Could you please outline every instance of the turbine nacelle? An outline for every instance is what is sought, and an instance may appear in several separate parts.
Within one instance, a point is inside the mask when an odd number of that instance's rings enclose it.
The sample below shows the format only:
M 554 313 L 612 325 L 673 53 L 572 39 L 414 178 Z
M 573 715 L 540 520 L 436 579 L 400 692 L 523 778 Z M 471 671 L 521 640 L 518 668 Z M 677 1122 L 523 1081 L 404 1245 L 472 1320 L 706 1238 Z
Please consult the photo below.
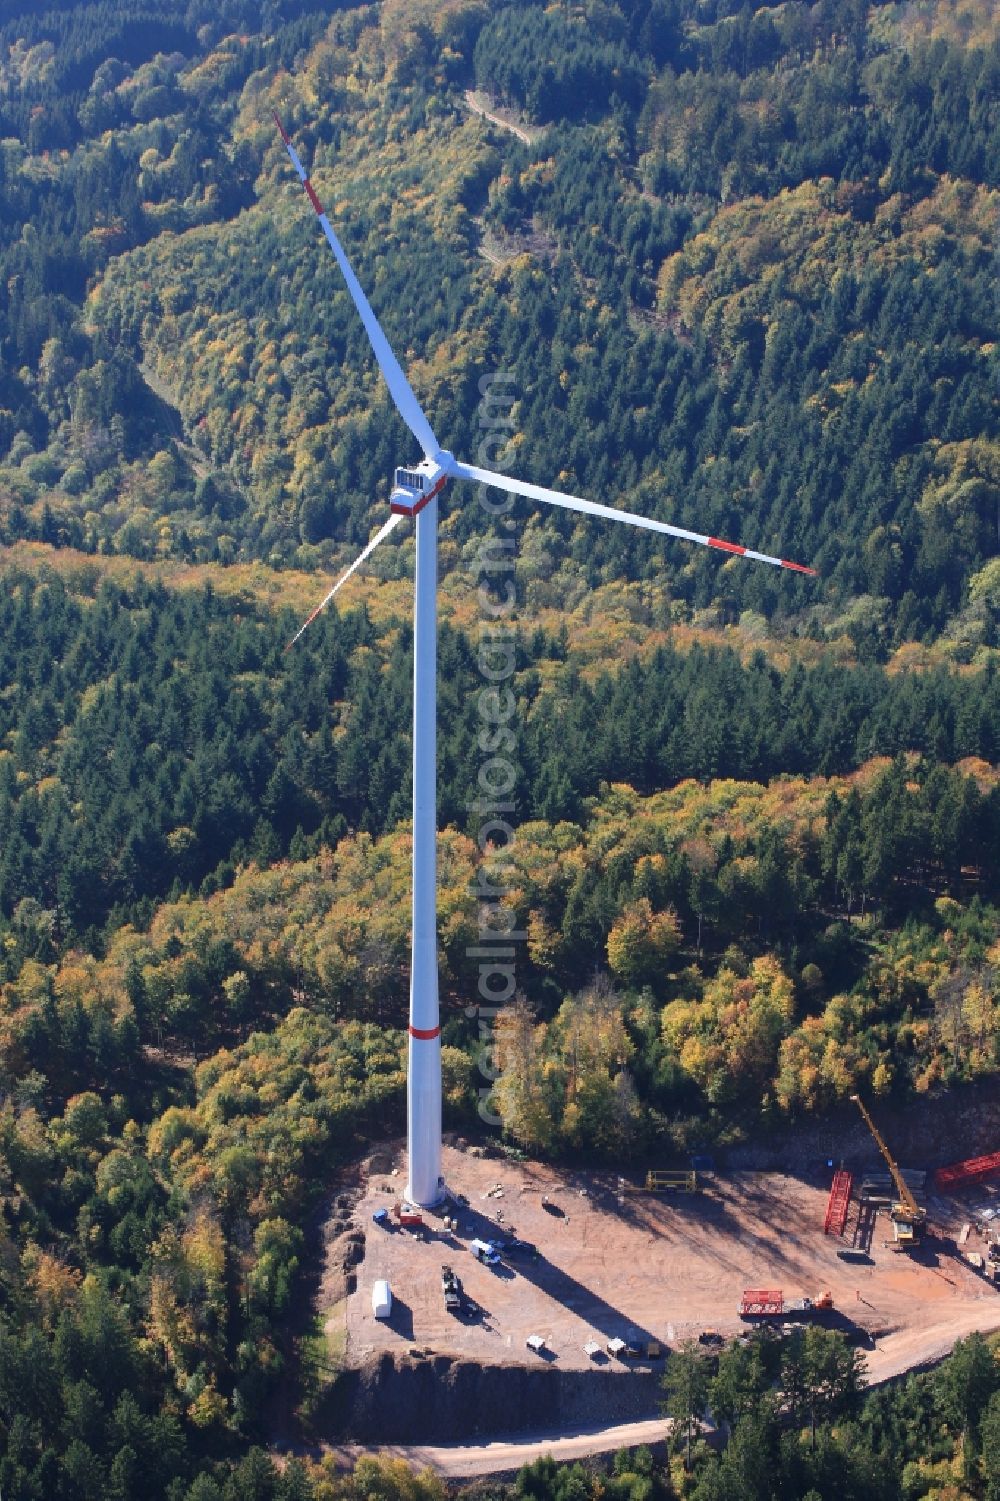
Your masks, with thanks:
M 443 489 L 454 463 L 453 455 L 441 450 L 435 458 L 426 458 L 414 466 L 399 467 L 395 470 L 394 485 L 390 497 L 390 509 L 393 514 L 414 518 Z

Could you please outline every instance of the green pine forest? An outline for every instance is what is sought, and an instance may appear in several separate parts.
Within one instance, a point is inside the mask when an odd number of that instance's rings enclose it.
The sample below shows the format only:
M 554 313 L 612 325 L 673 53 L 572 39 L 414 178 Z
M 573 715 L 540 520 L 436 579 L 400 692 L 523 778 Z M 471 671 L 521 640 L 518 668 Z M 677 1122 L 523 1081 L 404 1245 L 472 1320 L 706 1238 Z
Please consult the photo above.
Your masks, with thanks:
M 416 457 L 273 125 L 280 113 L 443 444 L 469 460 L 816 567 L 818 580 L 521 502 L 502 519 L 457 484 L 443 497 L 439 717 L 440 929 L 447 1125 L 481 1130 L 476 945 L 483 885 L 500 878 L 521 932 L 516 996 L 497 1022 L 495 1108 L 507 1144 L 564 1162 L 674 1162 L 821 1121 L 855 1090 L 902 1107 L 1000 1075 L 1000 462 L 996 285 L 1000 158 L 1000 30 L 991 0 L 628 0 L 569 3 L 289 0 L 11 0 L 0 12 L 0 1488 L 4 1501 L 439 1501 L 438 1483 L 390 1463 L 363 1462 L 353 1475 L 267 1455 L 277 1416 L 308 1440 L 322 1380 L 300 1296 L 316 1264 L 316 1217 L 336 1168 L 404 1127 L 413 539 L 402 526 L 290 653 L 295 627 L 384 518 L 393 466 Z M 936 1373 L 866 1397 L 858 1383 L 809 1406 L 810 1349 L 791 1374 L 770 1349 L 726 1351 L 712 1392 L 678 1354 L 665 1401 L 686 1390 L 729 1418 L 722 1454 L 618 1457 L 607 1475 L 537 1464 L 491 1500 L 1000 1496 L 1000 1366 L 973 1340 Z M 495 740 L 511 765 L 513 842 L 481 849 L 481 766 Z M 512 671 L 499 691 L 484 675 L 484 631 L 511 598 Z

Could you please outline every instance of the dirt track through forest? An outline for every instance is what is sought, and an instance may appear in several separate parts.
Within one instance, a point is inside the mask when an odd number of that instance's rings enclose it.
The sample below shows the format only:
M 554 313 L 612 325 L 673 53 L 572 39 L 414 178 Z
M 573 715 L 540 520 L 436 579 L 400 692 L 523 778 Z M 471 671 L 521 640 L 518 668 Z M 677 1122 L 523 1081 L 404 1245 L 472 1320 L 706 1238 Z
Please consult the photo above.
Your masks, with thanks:
M 465 92 L 465 101 L 470 112 L 479 116 L 512 134 L 524 144 L 530 145 L 534 138 L 528 130 L 515 122 L 506 114 L 490 107 L 484 98 L 468 88 Z

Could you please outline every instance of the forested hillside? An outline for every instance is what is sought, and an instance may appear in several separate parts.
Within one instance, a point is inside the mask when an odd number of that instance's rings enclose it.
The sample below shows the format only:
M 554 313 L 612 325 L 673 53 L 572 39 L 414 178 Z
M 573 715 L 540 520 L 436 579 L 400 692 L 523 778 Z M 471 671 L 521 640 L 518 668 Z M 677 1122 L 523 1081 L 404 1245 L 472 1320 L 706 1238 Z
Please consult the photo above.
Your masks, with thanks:
M 387 1495 L 438 1501 L 434 1485 L 378 1465 L 349 1481 L 248 1448 L 308 1394 L 310 1332 L 294 1319 L 312 1217 L 336 1166 L 403 1122 L 409 854 L 412 539 L 391 543 L 290 654 L 282 650 L 327 577 L 383 520 L 392 466 L 413 454 L 272 124 L 284 117 L 443 443 L 474 460 L 484 433 L 481 379 L 505 374 L 498 468 L 816 565 L 816 582 L 574 517 L 517 509 L 510 762 L 515 804 L 504 881 L 521 932 L 516 1002 L 498 1022 L 496 1106 L 506 1137 L 541 1155 L 676 1160 L 695 1143 L 747 1141 L 823 1114 L 856 1088 L 901 1102 L 1000 1071 L 1000 635 L 1000 478 L 995 295 L 1000 125 L 1000 41 L 990 0 L 745 5 L 736 0 L 591 0 L 576 6 L 392 0 L 364 8 L 315 0 L 7 4 L 0 20 L 0 972 L 0 1491 L 18 1501 L 302 1501 Z M 509 537 L 456 485 L 444 500 L 439 760 L 441 953 L 447 1122 L 478 1130 L 477 881 L 501 856 L 479 846 L 481 541 Z M 701 1458 L 694 1495 L 751 1497 L 747 1465 L 782 1477 L 782 1495 L 863 1494 L 911 1460 L 908 1495 L 960 1483 L 985 1496 L 996 1402 L 983 1377 L 975 1413 L 943 1382 L 868 1403 L 854 1427 L 801 1443 L 755 1406 L 721 1459 Z M 673 1492 L 644 1459 L 594 1486 L 639 1501 Z M 540 1469 L 517 1482 L 518 1498 L 590 1494 L 582 1475 Z M 517 125 L 517 134 L 470 111 L 465 93 Z
M 995 266 L 998 62 L 989 6 L 966 7 L 965 44 L 945 16 L 847 0 L 759 9 L 686 0 L 572 10 L 391 3 L 374 13 L 259 13 L 233 4 L 126 21 L 108 4 L 6 23 L 3 176 L 5 284 L 1 442 L 10 533 L 136 554 L 316 562 L 336 543 L 366 535 L 406 437 L 376 381 L 362 331 L 275 140 L 271 108 L 282 108 L 443 438 L 456 452 L 476 446 L 476 380 L 501 368 L 514 378 L 517 470 L 816 564 L 824 576 L 819 589 L 588 525 L 547 518 L 544 531 L 596 582 L 609 569 L 657 578 L 679 611 L 752 609 L 822 633 L 847 622 L 870 652 L 931 634 L 967 653 L 994 643 L 997 582 Z M 466 83 L 523 107 L 539 125 L 530 147 L 482 125 L 462 108 Z M 485 262 L 476 252 L 486 232 L 510 239 L 510 251 Z M 532 228 L 548 252 L 518 252 Z M 456 536 L 473 525 L 454 496 Z

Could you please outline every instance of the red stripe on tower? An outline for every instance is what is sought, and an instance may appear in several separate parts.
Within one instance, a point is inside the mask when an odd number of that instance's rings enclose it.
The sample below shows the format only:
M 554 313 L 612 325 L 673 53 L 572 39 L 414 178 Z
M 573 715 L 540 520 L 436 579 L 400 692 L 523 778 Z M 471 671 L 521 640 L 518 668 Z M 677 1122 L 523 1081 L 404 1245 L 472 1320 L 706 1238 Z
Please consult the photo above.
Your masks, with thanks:
M 440 1025 L 432 1029 L 424 1030 L 410 1025 L 408 1029 L 410 1036 L 417 1040 L 433 1040 L 439 1036 L 441 1030 Z
M 304 187 L 318 216 L 322 216 L 324 211 L 319 199 L 309 179 L 307 177 L 304 182 Z
M 708 537 L 708 544 L 710 547 L 725 551 L 740 556 L 744 556 L 747 550 L 744 546 L 712 537 Z

